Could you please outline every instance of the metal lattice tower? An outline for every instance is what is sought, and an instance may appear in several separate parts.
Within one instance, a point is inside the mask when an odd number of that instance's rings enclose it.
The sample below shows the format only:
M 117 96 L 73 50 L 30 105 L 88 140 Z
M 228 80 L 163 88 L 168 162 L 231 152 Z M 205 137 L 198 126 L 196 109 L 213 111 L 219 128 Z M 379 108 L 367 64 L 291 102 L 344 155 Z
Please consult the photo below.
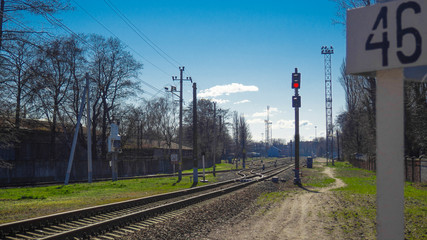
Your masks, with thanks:
M 332 163 L 334 166 L 333 153 L 333 128 L 332 105 L 332 85 L 331 78 L 332 80 L 331 61 L 331 56 L 334 52 L 333 48 L 332 46 L 328 47 L 324 45 L 321 49 L 321 54 L 324 55 L 325 78 L 325 97 L 326 119 L 326 146 L 327 162 L 328 164 L 328 159 L 332 159 Z
M 268 147 L 271 143 L 271 126 L 272 122 L 269 119 L 269 112 L 270 106 L 267 106 L 267 119 L 265 121 L 265 129 L 266 143 L 266 147 L 268 150 Z

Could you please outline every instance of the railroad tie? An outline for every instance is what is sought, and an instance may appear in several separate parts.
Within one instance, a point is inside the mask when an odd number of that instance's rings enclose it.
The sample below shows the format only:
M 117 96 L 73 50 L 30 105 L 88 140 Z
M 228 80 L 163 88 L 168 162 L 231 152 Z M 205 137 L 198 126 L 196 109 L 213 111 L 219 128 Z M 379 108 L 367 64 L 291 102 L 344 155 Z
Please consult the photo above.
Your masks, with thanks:
M 104 235 L 102 236 L 98 236 L 98 238 L 109 240 L 115 240 L 115 238 Z M 111 235 L 110 233 L 109 235 Z
M 20 234 L 16 234 L 16 236 L 21 238 L 28 239 L 35 239 L 35 238 Z
M 26 232 L 27 236 L 29 234 L 34 236 L 36 238 L 40 238 L 45 236 L 37 233 L 31 232 Z

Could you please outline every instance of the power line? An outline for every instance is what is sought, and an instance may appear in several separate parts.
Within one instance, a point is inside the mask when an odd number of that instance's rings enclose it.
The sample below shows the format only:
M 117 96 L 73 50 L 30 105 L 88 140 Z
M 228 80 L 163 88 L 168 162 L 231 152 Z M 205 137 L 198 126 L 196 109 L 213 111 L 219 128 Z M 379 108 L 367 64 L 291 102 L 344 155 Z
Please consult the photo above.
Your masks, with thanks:
M 59 20 L 49 13 L 44 13 L 40 12 L 45 18 L 47 20 L 52 24 L 56 25 L 63 29 L 70 34 L 74 36 L 90 47 L 90 48 L 95 49 L 95 47 L 64 24 Z M 155 98 L 159 93 L 163 91 L 163 89 L 159 89 L 148 83 L 140 79 L 136 79 L 138 80 L 151 88 L 157 92 L 154 94 L 144 91 L 146 93 L 152 96 L 152 98 Z M 144 57 L 138 52 L 129 46 L 130 45 L 125 44 L 125 46 L 132 50 L 134 52 L 152 65 L 165 74 L 169 76 L 171 75 L 154 64 Z M 95 18 L 88 12 L 77 3 L 73 0 L 77 5 L 81 8 L 94 20 L 114 36 L 119 39 L 116 35 L 103 24 L 100 22 Z M 32 31 L 36 31 L 35 30 L 19 21 L 12 17 L 10 17 L 11 20 L 17 24 L 25 29 Z M 49 39 L 41 35 L 39 36 L 45 40 L 49 41 L 52 39 Z M 30 65 L 28 63 L 24 62 L 25 64 Z M 50 34 L 48 36 L 52 37 Z M 15 54 L 9 53 L 13 55 Z
M 123 20 L 139 37 L 157 53 L 164 59 L 174 67 L 178 68 L 178 65 L 182 65 L 174 59 L 159 47 L 152 41 L 140 30 L 116 7 L 110 0 L 104 0 L 105 3 Z M 172 63 L 173 60 L 176 63 Z
M 53 20 L 46 16 L 46 14 L 44 14 L 47 20 L 54 24 L 56 23 L 57 25 L 65 30 L 74 36 L 78 38 L 83 42 L 88 45 L 93 49 L 96 49 L 93 45 L 89 43 L 74 32 L 68 27 L 64 24 L 49 13 L 48 13 L 51 18 L 53 18 Z M 156 88 L 144 81 L 139 79 L 139 81 L 143 82 L 144 83 L 154 89 L 160 91 L 160 90 Z M 168 75 L 170 75 L 169 74 L 150 62 L 150 63 L 164 73 Z M 100 25 L 103 26 L 111 33 L 116 37 L 119 39 L 118 37 L 102 24 Z M 147 59 L 140 54 L 134 50 L 133 51 L 149 62 Z M 156 95 L 151 94 L 152 96 L 153 99 L 158 93 L 154 94 Z M 128 45 L 124 44 L 131 49 Z
M 101 26 L 112 35 L 117 38 L 121 40 L 120 41 L 124 43 L 124 45 L 147 62 L 166 75 L 169 76 L 171 75 L 164 70 L 159 67 L 150 61 L 137 51 L 133 48 L 131 47 L 122 40 L 107 27 L 101 22 L 98 20 L 92 15 L 84 8 L 74 0 L 71 0 L 80 8 L 90 17 L 97 23 Z

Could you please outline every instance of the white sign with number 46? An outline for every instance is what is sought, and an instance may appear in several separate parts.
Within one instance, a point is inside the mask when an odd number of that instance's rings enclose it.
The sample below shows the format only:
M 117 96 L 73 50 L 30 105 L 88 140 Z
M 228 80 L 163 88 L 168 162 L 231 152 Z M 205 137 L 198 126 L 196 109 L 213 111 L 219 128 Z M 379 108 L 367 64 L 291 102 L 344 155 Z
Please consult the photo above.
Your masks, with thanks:
M 382 4 L 349 10 L 347 14 L 347 73 L 352 74 L 361 74 L 374 72 L 379 70 L 427 65 L 427 0 L 412 0 L 408 1 L 394 1 Z

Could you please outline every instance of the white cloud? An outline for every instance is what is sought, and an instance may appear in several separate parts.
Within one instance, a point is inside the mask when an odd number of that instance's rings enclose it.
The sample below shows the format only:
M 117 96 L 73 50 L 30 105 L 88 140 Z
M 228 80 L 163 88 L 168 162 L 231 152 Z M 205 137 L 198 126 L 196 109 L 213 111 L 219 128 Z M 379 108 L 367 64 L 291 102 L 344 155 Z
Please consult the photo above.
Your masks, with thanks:
M 224 85 L 219 85 L 212 87 L 208 89 L 202 90 L 199 92 L 198 96 L 202 98 L 211 97 L 215 97 L 223 95 L 229 95 L 233 93 L 246 92 L 255 92 L 259 90 L 257 86 L 252 85 L 250 86 L 246 86 L 242 84 L 238 83 L 230 83 L 232 84 Z
M 254 117 L 267 117 L 267 110 L 262 111 L 264 112 L 257 112 L 252 115 Z M 271 107 L 270 110 L 270 116 L 274 116 L 273 112 L 274 113 L 276 112 L 279 113 L 281 112 L 277 109 L 279 108 Z
M 281 129 L 291 129 L 295 127 L 295 125 L 294 120 L 284 120 L 282 119 L 276 122 L 278 123 L 274 124 L 277 126 Z
M 307 120 L 301 120 L 300 123 L 300 127 L 304 127 L 305 126 L 306 127 L 314 125 L 309 121 Z
M 248 103 L 252 101 L 246 99 L 241 101 L 235 102 L 233 103 L 235 104 L 239 104 Z
M 277 124 L 280 129 L 291 129 L 295 128 L 295 121 L 293 120 L 286 120 L 282 119 L 278 121 L 277 120 L 276 126 Z M 310 122 L 311 121 L 306 120 L 301 120 L 299 125 L 301 126 L 299 127 L 305 127 L 314 125 Z
M 262 119 L 257 118 L 248 120 L 247 119 L 247 123 L 251 124 L 264 123 L 264 120 Z
M 213 102 L 217 102 L 215 103 L 222 104 L 230 102 L 228 101 L 230 100 L 220 99 L 211 98 L 213 99 L 209 99 Z

